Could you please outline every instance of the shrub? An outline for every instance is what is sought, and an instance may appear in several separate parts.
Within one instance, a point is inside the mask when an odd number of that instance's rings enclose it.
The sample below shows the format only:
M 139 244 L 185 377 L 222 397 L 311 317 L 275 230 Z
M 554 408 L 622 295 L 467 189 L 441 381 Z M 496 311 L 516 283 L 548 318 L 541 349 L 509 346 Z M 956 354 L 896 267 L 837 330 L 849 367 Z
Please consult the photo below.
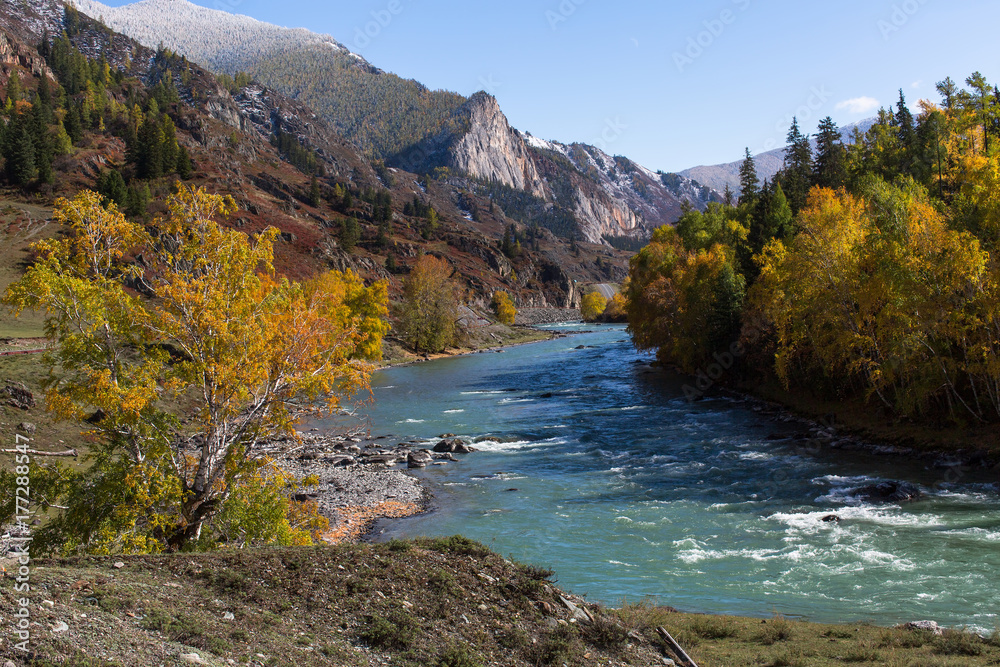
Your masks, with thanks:
M 418 626 L 416 619 L 410 615 L 399 611 L 394 611 L 386 618 L 379 615 L 371 615 L 366 617 L 366 626 L 358 635 L 360 640 L 372 647 L 377 648 L 402 650 L 407 648 L 417 636 Z
M 977 656 L 983 654 L 983 641 L 976 635 L 967 632 L 963 630 L 945 630 L 943 634 L 934 641 L 934 652 L 946 655 L 954 655 Z
M 483 663 L 466 645 L 456 644 L 451 644 L 440 653 L 436 665 L 439 667 L 482 667 Z
M 761 630 L 757 637 L 758 642 L 765 645 L 773 645 L 775 642 L 788 640 L 792 634 L 792 627 L 790 622 L 779 614 L 774 616 L 771 620 L 763 622 Z
M 732 637 L 738 634 L 738 630 L 731 618 L 705 615 L 696 619 L 691 624 L 691 630 L 700 636 L 707 639 L 722 639 Z

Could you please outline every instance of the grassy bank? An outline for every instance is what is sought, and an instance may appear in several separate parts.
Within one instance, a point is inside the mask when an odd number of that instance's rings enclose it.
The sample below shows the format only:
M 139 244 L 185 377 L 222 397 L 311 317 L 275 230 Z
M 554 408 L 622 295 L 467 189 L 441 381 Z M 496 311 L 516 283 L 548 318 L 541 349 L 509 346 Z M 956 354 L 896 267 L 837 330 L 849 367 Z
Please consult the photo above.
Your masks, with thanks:
M 665 626 L 701 666 L 877 665 L 922 666 L 994 665 L 1000 663 L 1000 641 L 951 631 L 937 637 L 930 632 L 859 625 L 836 626 L 787 621 L 693 615 L 643 603 L 611 609 L 586 604 L 559 591 L 545 570 L 508 561 L 475 542 L 458 538 L 303 549 L 250 550 L 205 554 L 36 561 L 31 574 L 32 655 L 28 660 L 13 651 L 8 633 L 3 634 L 0 656 L 25 665 L 182 665 L 182 654 L 194 665 L 385 665 L 450 667 L 556 665 L 657 665 L 670 657 L 655 629 Z M 15 609 L 13 582 L 8 576 L 1 585 L 4 609 Z

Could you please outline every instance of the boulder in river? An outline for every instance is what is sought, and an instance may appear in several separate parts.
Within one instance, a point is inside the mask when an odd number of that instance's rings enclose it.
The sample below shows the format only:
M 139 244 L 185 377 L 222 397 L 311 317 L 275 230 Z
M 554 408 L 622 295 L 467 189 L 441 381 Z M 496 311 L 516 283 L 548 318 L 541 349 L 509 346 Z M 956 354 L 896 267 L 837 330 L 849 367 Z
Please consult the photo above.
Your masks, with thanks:
M 413 468 L 422 468 L 427 466 L 431 462 L 433 457 L 429 451 L 425 450 L 417 450 L 409 453 L 407 456 L 408 467 Z
M 456 451 L 458 446 L 464 444 L 462 441 L 456 438 L 448 438 L 440 441 L 434 446 L 433 451 L 440 453 L 451 453 Z
M 853 495 L 865 501 L 878 503 L 907 502 L 915 501 L 921 498 L 922 493 L 918 487 L 907 482 L 889 481 L 857 488 L 853 491 Z

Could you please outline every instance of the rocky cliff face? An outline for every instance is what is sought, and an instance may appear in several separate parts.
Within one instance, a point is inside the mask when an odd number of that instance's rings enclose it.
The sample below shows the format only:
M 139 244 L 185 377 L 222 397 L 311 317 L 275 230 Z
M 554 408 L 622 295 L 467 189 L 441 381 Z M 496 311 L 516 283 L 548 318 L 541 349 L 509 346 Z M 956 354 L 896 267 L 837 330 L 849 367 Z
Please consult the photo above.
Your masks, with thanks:
M 528 135 L 526 140 L 554 199 L 571 210 L 579 222 L 582 234 L 587 240 L 600 243 L 604 236 L 645 237 L 656 227 L 675 222 L 681 215 L 684 202 L 702 211 L 709 202 L 720 199 L 717 193 L 682 176 L 657 174 L 621 156 L 612 157 L 596 147 L 582 144 L 567 145 L 542 140 Z
M 481 179 L 497 181 L 514 188 L 544 198 L 548 194 L 527 148 L 520 134 L 510 126 L 494 96 L 481 92 L 470 98 L 462 112 L 468 114 L 468 131 L 450 146 L 448 157 L 449 167 Z
M 429 172 L 440 166 L 484 181 L 497 182 L 568 210 L 576 218 L 582 238 L 595 243 L 604 243 L 603 236 L 645 237 L 657 226 L 674 223 L 681 214 L 683 201 L 702 210 L 710 200 L 719 200 L 718 194 L 687 178 L 673 175 L 668 180 L 625 158 L 611 156 L 596 147 L 580 144 L 567 145 L 537 139 L 512 128 L 494 97 L 480 91 L 459 110 L 462 120 L 460 133 L 448 130 L 413 147 L 400 156 L 396 163 L 414 172 Z

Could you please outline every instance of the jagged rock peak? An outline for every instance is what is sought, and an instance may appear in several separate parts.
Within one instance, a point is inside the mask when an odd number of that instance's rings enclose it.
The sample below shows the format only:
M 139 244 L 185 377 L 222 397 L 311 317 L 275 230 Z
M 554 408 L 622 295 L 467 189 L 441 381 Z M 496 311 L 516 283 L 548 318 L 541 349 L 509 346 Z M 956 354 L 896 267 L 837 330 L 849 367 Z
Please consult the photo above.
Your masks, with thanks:
M 544 197 L 546 190 L 519 132 L 511 127 L 496 98 L 486 92 L 480 91 L 472 96 L 464 105 L 469 119 L 468 131 L 457 140 L 451 150 L 451 166 L 476 177 L 498 181 L 514 188 Z

